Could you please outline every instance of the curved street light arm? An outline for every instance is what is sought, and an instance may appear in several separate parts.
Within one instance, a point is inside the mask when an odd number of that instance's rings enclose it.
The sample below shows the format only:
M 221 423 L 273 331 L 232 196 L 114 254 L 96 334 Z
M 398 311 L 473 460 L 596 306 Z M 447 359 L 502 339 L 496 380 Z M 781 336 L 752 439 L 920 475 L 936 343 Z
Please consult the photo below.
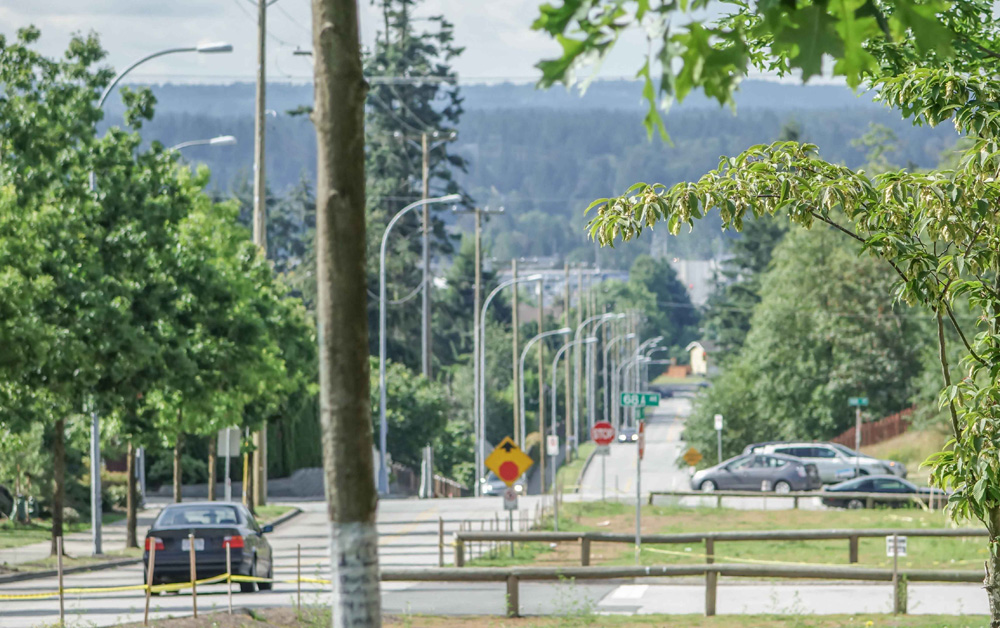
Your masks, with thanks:
M 526 431 L 525 420 L 525 404 L 524 381 L 525 361 L 531 347 L 537 342 L 545 338 L 557 335 L 564 335 L 573 332 L 569 327 L 541 333 L 529 340 L 521 354 L 519 364 L 520 384 L 521 388 L 520 395 L 520 403 L 521 429 L 519 446 L 523 449 L 525 448 Z M 539 430 L 540 434 L 544 434 L 544 417 L 539 417 Z

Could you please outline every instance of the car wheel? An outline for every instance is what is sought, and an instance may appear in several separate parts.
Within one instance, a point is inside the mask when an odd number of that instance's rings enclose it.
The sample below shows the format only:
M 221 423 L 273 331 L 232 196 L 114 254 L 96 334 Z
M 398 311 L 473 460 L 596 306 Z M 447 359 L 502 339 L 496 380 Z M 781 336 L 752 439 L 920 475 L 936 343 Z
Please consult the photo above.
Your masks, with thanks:
M 774 488 L 775 493 L 783 494 L 791 492 L 791 485 L 787 482 L 782 480 L 775 483 Z
M 702 482 L 699 488 L 703 492 L 713 492 L 718 488 L 715 482 L 711 480 L 707 480 Z
M 849 509 L 865 509 L 865 504 L 862 500 L 855 498 L 848 500 L 847 507 Z
M 273 582 L 259 582 L 258 585 L 258 591 L 267 591 L 272 590 L 273 586 Z M 268 572 L 266 578 L 273 580 L 273 564 L 269 566 Z
M 256 587 L 254 582 L 239 582 L 241 593 L 250 593 L 254 592 Z M 256 577 L 256 558 L 255 556 L 251 565 L 249 576 Z

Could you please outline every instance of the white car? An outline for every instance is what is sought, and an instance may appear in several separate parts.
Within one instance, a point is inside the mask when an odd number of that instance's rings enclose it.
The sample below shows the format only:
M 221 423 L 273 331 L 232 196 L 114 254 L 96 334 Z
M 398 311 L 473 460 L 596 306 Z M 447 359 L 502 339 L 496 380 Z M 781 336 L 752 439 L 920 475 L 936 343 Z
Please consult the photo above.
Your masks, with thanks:
M 905 476 L 905 468 L 900 465 L 901 473 L 897 473 L 881 460 L 863 455 L 859 456 L 851 450 L 841 445 L 830 443 L 789 442 L 766 444 L 762 449 L 762 453 L 777 453 L 796 457 L 816 465 L 823 483 L 836 483 L 864 475 L 896 475 Z

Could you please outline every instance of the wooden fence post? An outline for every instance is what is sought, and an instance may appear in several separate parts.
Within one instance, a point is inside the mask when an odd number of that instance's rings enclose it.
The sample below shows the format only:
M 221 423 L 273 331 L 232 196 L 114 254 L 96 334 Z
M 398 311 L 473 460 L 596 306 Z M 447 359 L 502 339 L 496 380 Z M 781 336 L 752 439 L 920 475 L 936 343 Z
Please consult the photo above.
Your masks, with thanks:
M 857 535 L 849 536 L 849 562 L 852 564 L 857 563 L 859 559 L 859 538 Z
M 444 567 L 444 549 L 445 545 L 444 538 L 444 526 L 443 517 L 439 517 L 438 527 L 439 547 L 438 557 L 439 559 L 439 567 Z
M 506 583 L 507 583 L 507 617 L 519 617 L 519 586 L 518 577 L 515 575 L 508 575 Z
M 154 584 L 154 575 L 156 544 L 156 539 L 149 536 L 149 556 L 147 576 L 147 584 L 145 592 L 145 603 L 144 620 L 143 625 L 148 627 L 149 609 L 151 592 Z
M 581 536 L 581 566 L 590 566 L 591 540 L 585 536 Z
M 717 584 L 718 576 L 718 572 L 714 571 L 706 570 L 705 612 L 706 617 L 711 617 L 716 615 Z
M 59 596 L 59 610 L 60 626 L 65 626 L 64 615 L 64 596 L 63 551 L 63 536 L 56 537 L 57 551 L 58 590 Z
M 705 537 L 705 544 L 706 564 L 714 564 L 714 539 L 711 537 Z
M 454 550 L 454 567 L 464 567 L 464 542 L 455 534 L 453 538 Z
M 193 617 L 198 618 L 196 579 L 197 581 L 196 562 L 195 535 L 193 533 L 189 533 L 188 537 L 189 541 L 189 551 L 190 573 L 192 592 L 192 599 Z

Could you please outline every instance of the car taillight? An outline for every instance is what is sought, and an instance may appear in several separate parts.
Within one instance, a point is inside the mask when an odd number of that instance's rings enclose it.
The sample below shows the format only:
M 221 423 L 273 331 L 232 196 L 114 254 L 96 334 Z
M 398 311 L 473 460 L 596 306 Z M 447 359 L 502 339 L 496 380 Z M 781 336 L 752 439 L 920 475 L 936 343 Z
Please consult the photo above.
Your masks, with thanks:
M 145 540 L 145 551 L 151 551 L 151 545 L 153 545 L 157 551 L 164 549 L 164 544 L 162 539 L 155 537 L 147 537 Z
M 228 546 L 231 548 L 244 548 L 244 540 L 242 536 L 237 535 L 235 536 L 228 536 L 224 537 L 223 547 Z

